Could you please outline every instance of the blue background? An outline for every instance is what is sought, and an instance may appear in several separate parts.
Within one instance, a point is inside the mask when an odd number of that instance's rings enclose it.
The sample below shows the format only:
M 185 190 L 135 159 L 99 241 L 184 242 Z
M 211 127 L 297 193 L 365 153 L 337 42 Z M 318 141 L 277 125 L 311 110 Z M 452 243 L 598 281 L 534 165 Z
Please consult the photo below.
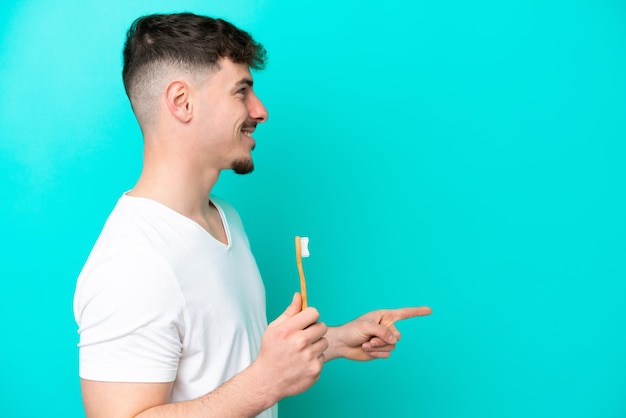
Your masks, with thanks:
M 311 302 L 329 324 L 344 322 L 373 308 L 412 305 L 432 305 L 433 316 L 401 322 L 403 340 L 390 360 L 359 364 L 340 360 L 328 363 L 319 382 L 309 392 L 281 402 L 281 417 L 626 417 L 626 167 L 626 5 L 620 0 L 440 1 L 295 2 L 286 0 L 87 2 L 75 0 L 32 0 L 0 5 L 0 170 L 2 198 L 0 205 L 0 312 L 3 319 L 1 415 L 6 417 L 83 416 L 77 376 L 77 335 L 71 306 L 75 280 L 110 210 L 121 193 L 131 188 L 141 169 L 141 137 L 121 84 L 121 49 L 126 29 L 139 14 L 188 10 L 225 18 L 249 31 L 268 48 L 270 60 L 266 71 L 256 74 L 256 90 L 270 111 L 270 120 L 257 131 L 256 172 L 247 177 L 224 174 L 215 192 L 239 208 L 267 285 L 269 319 L 279 315 L 298 286 L 292 239 L 295 234 L 311 236 L 311 258 L 305 260 Z

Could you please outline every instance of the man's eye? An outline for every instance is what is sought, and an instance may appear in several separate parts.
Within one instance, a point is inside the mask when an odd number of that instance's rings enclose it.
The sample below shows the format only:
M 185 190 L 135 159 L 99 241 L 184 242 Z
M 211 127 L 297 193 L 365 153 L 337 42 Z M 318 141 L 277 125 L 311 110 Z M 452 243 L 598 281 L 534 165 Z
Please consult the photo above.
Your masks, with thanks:
M 240 89 L 236 92 L 239 94 L 246 95 L 247 91 L 247 87 L 246 89 L 245 87 Z

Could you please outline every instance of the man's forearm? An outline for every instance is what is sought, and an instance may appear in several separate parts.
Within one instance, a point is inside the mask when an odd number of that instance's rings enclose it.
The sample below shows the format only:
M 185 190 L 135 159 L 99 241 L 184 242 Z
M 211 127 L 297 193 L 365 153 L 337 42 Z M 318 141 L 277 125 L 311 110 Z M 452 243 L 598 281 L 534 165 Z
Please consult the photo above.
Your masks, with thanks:
M 155 406 L 137 415 L 136 418 L 187 418 L 191 417 L 204 418 L 253 418 L 279 401 L 280 396 L 272 392 L 271 386 L 266 384 L 261 373 L 253 363 L 252 365 L 219 387 L 207 394 L 194 400 L 166 404 Z

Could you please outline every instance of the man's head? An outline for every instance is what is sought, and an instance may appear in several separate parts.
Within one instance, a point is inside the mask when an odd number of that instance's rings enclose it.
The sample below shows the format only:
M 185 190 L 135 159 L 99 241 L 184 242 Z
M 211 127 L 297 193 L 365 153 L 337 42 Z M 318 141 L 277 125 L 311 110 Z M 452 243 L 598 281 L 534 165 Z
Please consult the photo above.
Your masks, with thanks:
M 262 69 L 266 61 L 266 52 L 262 45 L 258 43 L 246 32 L 223 20 L 186 13 L 179 14 L 159 14 L 144 16 L 135 20 L 128 31 L 123 54 L 124 59 L 123 74 L 124 87 L 141 125 L 143 119 L 149 118 L 149 113 L 142 102 L 149 102 L 160 79 L 174 72 L 183 72 L 192 74 L 218 68 L 220 58 L 227 58 L 235 63 L 244 64 L 253 69 Z
M 220 72 L 225 63 L 234 63 L 236 67 L 229 66 L 228 71 L 246 72 L 250 69 L 261 69 L 265 66 L 266 54 L 265 49 L 246 32 L 223 20 L 186 13 L 178 14 L 150 15 L 139 18 L 133 23 L 128 31 L 124 51 L 123 82 L 134 112 L 144 133 L 152 129 L 158 122 L 160 105 L 173 80 L 181 79 L 200 85 L 206 80 L 207 74 L 215 75 Z M 257 107 L 255 96 L 248 99 L 248 107 Z M 232 167 L 237 171 L 245 171 Z

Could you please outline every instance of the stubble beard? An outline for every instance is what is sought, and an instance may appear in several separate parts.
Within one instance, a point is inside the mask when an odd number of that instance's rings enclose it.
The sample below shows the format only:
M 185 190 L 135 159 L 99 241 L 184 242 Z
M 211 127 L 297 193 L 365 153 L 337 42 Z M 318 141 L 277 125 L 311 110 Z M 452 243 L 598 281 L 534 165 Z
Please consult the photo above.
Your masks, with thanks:
M 254 169 L 254 164 L 251 158 L 242 158 L 234 161 L 233 162 L 231 167 L 234 172 L 241 175 L 251 173 Z
M 253 160 L 251 154 L 257 146 L 254 143 L 250 150 L 250 154 L 244 157 L 236 159 L 232 162 L 231 169 L 237 174 L 243 175 L 251 173 L 254 169 L 254 165 Z

